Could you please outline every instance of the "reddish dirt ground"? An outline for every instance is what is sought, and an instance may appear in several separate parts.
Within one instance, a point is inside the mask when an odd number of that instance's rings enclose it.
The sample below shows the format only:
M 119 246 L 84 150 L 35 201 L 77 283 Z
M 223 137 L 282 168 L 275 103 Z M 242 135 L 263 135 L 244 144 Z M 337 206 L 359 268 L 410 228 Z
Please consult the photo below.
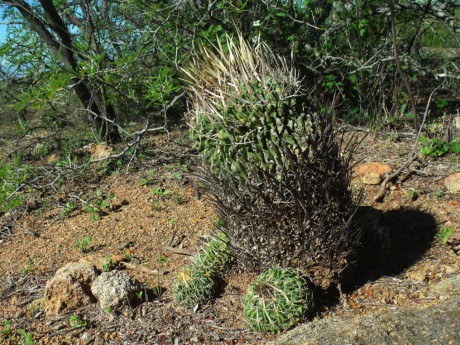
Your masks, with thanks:
M 244 292 L 254 275 L 234 268 L 224 276 L 223 290 L 214 301 L 195 310 L 180 306 L 171 297 L 171 283 L 179 267 L 188 262 L 187 257 L 167 250 L 167 246 L 194 251 L 199 250 L 201 239 L 211 232 L 217 216 L 205 195 L 200 199 L 187 173 L 194 170 L 192 160 L 183 161 L 183 148 L 176 146 L 175 151 L 180 153 L 165 160 L 152 158 L 135 167 L 127 174 L 123 171 L 99 178 L 95 172 L 89 172 L 87 179 L 69 182 L 59 195 L 41 200 L 39 206 L 26 212 L 9 212 L 0 219 L 0 321 L 8 320 L 12 331 L 7 332 L 6 323 L 0 335 L 0 344 L 22 344 L 21 328 L 27 330 L 38 344 L 211 344 L 262 343 L 274 337 L 252 332 L 243 321 L 241 302 Z M 327 318 L 342 314 L 356 315 L 387 308 L 415 308 L 438 301 L 427 297 L 431 286 L 449 275 L 460 271 L 459 249 L 460 241 L 460 196 L 446 194 L 443 177 L 460 169 L 460 157 L 452 155 L 438 159 L 424 159 L 415 163 L 390 186 L 382 203 L 373 203 L 373 196 L 378 192 L 379 186 L 365 186 L 366 198 L 363 205 L 372 206 L 393 232 L 399 232 L 399 226 L 412 229 L 404 236 L 395 234 L 395 250 L 402 251 L 401 246 L 410 246 L 411 256 L 399 257 L 377 271 L 365 271 L 356 288 L 339 302 L 322 305 L 315 318 Z M 86 257 L 109 257 L 120 254 L 136 267 L 158 270 L 157 274 L 146 273 L 138 269 L 125 269 L 129 275 L 138 279 L 147 288 L 162 293 L 115 315 L 106 313 L 95 304 L 57 317 L 46 317 L 40 302 L 46 282 L 61 266 Z M 357 151 L 356 159 L 386 163 L 395 169 L 404 164 L 412 147 L 413 137 L 388 139 L 385 135 L 369 135 Z M 84 202 L 97 203 L 104 199 L 110 203 L 97 217 L 86 208 Z M 79 251 L 76 242 L 89 236 L 93 237 L 86 252 Z M 72 328 L 69 318 L 72 314 L 87 322 L 85 327 Z M 455 229 L 443 244 L 438 232 L 448 227 Z M 169 148 L 172 144 L 159 136 L 154 145 Z M 171 191 L 165 198 L 154 192 L 155 188 Z M 435 232 L 421 234 L 431 221 Z M 72 202 L 75 210 L 65 213 L 67 202 Z M 353 179 L 355 191 L 360 187 L 359 179 Z

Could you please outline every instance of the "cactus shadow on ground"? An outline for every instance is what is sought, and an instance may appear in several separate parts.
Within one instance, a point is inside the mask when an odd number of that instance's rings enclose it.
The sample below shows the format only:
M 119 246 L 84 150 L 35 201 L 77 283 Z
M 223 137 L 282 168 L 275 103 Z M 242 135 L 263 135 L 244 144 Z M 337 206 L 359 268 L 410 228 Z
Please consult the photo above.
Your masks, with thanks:
M 397 209 L 382 211 L 369 206 L 359 208 L 360 220 L 364 235 L 363 250 L 361 254 L 356 284 L 355 289 L 368 281 L 376 280 L 383 276 L 395 276 L 400 274 L 417 262 L 432 246 L 437 230 L 437 223 L 434 216 L 422 210 L 402 207 Z

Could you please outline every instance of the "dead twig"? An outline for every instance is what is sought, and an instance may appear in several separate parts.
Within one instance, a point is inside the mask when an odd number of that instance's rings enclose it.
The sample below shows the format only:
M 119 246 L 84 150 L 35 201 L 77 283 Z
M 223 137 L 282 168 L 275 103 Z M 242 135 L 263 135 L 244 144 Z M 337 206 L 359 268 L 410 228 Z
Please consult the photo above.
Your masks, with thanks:
M 387 176 L 382 183 L 378 193 L 374 196 L 373 201 L 376 202 L 382 202 L 386 192 L 388 183 L 400 175 L 402 171 L 410 167 L 413 162 L 417 160 L 418 156 L 417 149 L 417 144 L 421 134 L 429 109 L 432 99 L 432 97 L 439 87 L 432 91 L 428 99 L 423 117 L 423 119 L 414 142 L 411 154 L 409 156 L 408 160 L 398 169 L 392 173 Z
M 382 183 L 378 193 L 374 196 L 374 202 L 381 202 L 383 199 L 385 195 L 387 189 L 387 185 L 390 181 L 399 176 L 402 171 L 410 166 L 418 157 L 418 156 L 413 154 L 406 163 L 397 170 L 387 176 Z
M 130 263 L 122 261 L 121 260 L 120 264 L 129 269 L 137 270 L 138 271 L 153 275 L 156 275 L 160 273 L 158 270 L 153 270 L 144 266 L 140 265 L 137 265 Z M 167 272 L 163 272 L 164 275 Z
M 172 253 L 189 256 L 193 256 L 194 254 L 193 252 L 185 249 L 180 248 L 176 248 L 169 246 L 165 246 L 165 250 L 171 251 Z

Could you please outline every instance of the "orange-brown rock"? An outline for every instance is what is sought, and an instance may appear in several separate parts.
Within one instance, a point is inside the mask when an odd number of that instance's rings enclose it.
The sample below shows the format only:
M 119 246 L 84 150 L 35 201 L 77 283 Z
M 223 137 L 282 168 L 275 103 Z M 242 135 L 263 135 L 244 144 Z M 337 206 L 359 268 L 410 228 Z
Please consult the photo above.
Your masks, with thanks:
M 78 263 L 70 263 L 58 270 L 55 275 L 47 283 L 45 287 L 44 298 L 44 308 L 47 315 L 59 314 L 77 308 L 87 305 L 95 301 L 91 293 L 91 285 L 96 278 L 96 271 L 90 263 Z
M 392 168 L 388 165 L 377 162 L 366 162 L 361 164 L 360 164 L 355 168 L 354 172 L 355 176 L 359 178 L 364 184 L 373 185 L 381 183 L 386 174 L 392 173 Z

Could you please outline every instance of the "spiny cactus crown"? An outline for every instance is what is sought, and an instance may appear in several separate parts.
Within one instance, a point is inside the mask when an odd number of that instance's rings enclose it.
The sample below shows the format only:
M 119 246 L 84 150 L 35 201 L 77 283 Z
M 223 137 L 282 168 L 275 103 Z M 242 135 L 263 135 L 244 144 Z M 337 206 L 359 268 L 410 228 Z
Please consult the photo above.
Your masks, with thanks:
M 212 171 L 225 180 L 225 174 L 237 175 L 242 181 L 259 168 L 272 173 L 279 178 L 280 170 L 286 168 L 289 163 L 284 154 L 279 154 L 281 146 L 287 146 L 291 152 L 299 152 L 307 149 L 303 138 L 310 128 L 309 117 L 302 110 L 297 101 L 301 95 L 299 78 L 296 70 L 288 65 L 284 59 L 274 54 L 265 43 L 257 42 L 253 48 L 240 36 L 237 42 L 227 36 L 226 50 L 220 43 L 213 51 L 201 47 L 201 57 L 194 59 L 190 67 L 184 70 L 192 92 L 189 119 L 191 134 L 197 148 Z
M 307 312 L 312 309 L 312 293 L 306 281 L 295 270 L 291 269 L 272 268 L 260 274 L 248 288 L 247 293 L 243 302 L 244 308 L 244 316 L 246 321 L 254 330 L 273 333 L 279 333 L 293 326 L 304 318 Z
M 187 306 L 194 306 L 197 304 L 203 304 L 210 300 L 214 296 L 216 283 L 214 277 L 214 272 L 205 268 L 201 265 L 189 265 L 181 268 L 173 284 L 172 293 L 175 300 Z

